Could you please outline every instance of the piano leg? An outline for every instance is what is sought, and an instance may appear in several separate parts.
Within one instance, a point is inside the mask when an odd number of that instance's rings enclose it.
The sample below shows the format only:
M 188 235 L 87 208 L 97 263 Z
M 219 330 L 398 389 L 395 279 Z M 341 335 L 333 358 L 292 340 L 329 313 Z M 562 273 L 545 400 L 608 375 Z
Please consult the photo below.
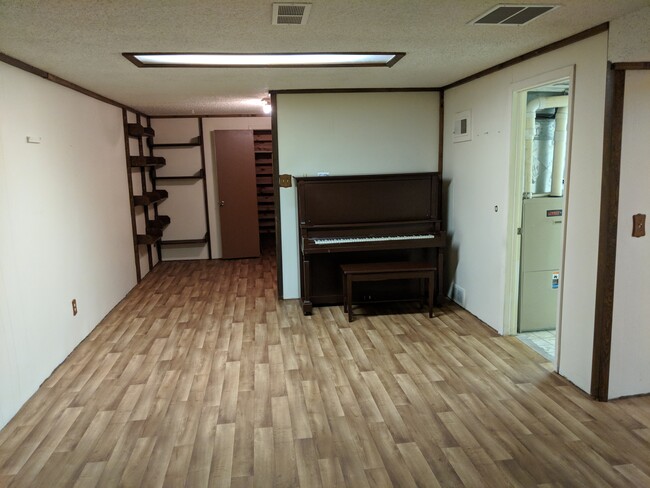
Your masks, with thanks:
M 435 288 L 434 281 L 435 283 L 434 277 L 435 273 L 431 273 L 431 274 L 427 280 L 427 289 L 428 299 L 427 304 L 428 308 L 429 318 L 433 318 L 433 312 L 434 290 L 434 286 Z
M 438 262 L 437 267 L 437 287 L 436 306 L 442 306 L 443 299 L 444 295 L 443 296 L 444 268 L 444 254 L 442 248 L 438 248 L 437 251 Z
M 309 260 L 303 258 L 302 264 L 303 268 L 302 281 L 302 295 L 301 299 L 303 314 L 306 315 L 311 315 L 313 307 L 311 300 L 311 283 L 310 268 L 310 264 Z

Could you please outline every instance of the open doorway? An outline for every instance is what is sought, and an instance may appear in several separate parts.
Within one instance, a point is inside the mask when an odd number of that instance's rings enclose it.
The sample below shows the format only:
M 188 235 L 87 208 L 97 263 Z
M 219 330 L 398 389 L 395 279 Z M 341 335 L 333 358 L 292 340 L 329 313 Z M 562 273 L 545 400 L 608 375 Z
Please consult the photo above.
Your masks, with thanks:
M 512 284 L 509 289 L 509 332 L 558 366 L 557 362 L 560 326 L 559 322 L 562 291 L 562 272 L 566 210 L 566 179 L 570 138 L 571 76 L 566 76 L 518 90 L 514 93 L 513 116 L 514 177 L 512 181 L 512 196 L 511 228 L 516 236 L 509 250 L 509 266 Z

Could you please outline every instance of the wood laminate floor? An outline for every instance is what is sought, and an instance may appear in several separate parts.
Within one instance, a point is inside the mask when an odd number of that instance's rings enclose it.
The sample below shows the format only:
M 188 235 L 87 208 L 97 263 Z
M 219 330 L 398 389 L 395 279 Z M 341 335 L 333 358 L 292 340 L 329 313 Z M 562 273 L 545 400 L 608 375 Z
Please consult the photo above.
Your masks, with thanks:
M 45 487 L 67 486 L 274 487 L 396 486 L 445 487 L 650 487 L 650 398 L 633 398 L 607 403 L 595 402 L 553 372 L 550 364 L 513 337 L 500 337 L 456 305 L 437 309 L 433 320 L 420 312 L 359 316 L 350 325 L 339 307 L 316 308 L 313 316 L 304 318 L 296 301 L 277 301 L 272 258 L 254 260 L 162 263 L 113 310 L 52 375 L 0 433 L 0 486 Z

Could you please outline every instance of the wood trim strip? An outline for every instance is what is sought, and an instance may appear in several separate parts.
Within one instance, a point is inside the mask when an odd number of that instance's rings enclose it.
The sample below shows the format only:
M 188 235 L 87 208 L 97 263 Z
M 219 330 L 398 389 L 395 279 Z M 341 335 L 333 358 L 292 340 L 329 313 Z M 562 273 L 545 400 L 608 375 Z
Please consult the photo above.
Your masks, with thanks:
M 547 45 L 481 71 L 444 86 L 440 89 L 444 91 L 467 83 L 512 66 L 536 57 L 570 45 L 609 30 L 609 22 L 604 23 L 596 26 L 576 34 Z
M 205 219 L 207 244 L 208 250 L 208 259 L 212 260 L 212 252 L 209 216 L 209 207 L 207 193 L 207 178 L 203 177 L 202 180 Z M 201 171 L 204 176 L 206 171 L 205 165 L 206 163 L 205 155 L 203 131 L 203 121 L 201 116 L 197 118 L 199 129 L 200 152 L 201 158 Z
M 147 191 L 146 176 L 146 167 L 140 167 L 140 175 L 143 194 Z M 153 268 L 153 256 L 151 246 L 150 244 L 146 245 L 148 260 L 149 273 Z M 142 141 L 142 137 L 138 137 L 137 141 L 138 143 L 138 152 L 139 156 L 144 156 L 144 146 Z M 144 207 L 145 222 L 150 222 L 149 206 Z M 137 113 L 136 118 L 137 125 L 141 125 L 141 115 Z M 156 191 L 155 180 L 150 178 L 152 185 L 152 190 Z M 157 214 L 157 204 L 154 204 L 154 213 Z M 147 232 L 146 225 L 145 227 L 145 235 Z
M 613 70 L 646 70 L 650 69 L 650 62 L 620 62 L 612 64 Z
M 614 289 L 615 280 L 620 168 L 622 143 L 625 77 L 625 70 L 614 70 L 610 62 L 607 77 L 606 93 L 601 194 L 599 244 L 595 305 L 594 342 L 593 347 L 591 393 L 598 401 L 607 401 L 609 385 Z
M 437 170 L 442 178 L 443 169 L 444 139 L 444 92 L 440 92 L 439 107 L 439 132 L 438 137 L 439 141 L 438 154 L 438 168 Z
M 271 115 L 271 131 L 273 139 L 272 152 L 273 163 L 272 167 L 273 173 L 273 193 L 275 213 L 276 260 L 276 273 L 278 298 L 283 299 L 284 297 L 283 287 L 282 248 L 282 240 L 280 202 L 279 171 L 278 129 L 277 120 L 277 95 L 274 91 L 270 92 L 272 112 Z
M 269 115 L 263 114 L 201 114 L 197 115 L 195 114 L 183 115 L 178 114 L 174 115 L 155 115 L 149 116 L 153 119 L 162 119 L 185 118 L 192 118 L 196 117 L 209 118 L 226 118 L 249 117 L 269 117 Z
M 349 88 L 327 89 L 299 89 L 277 90 L 271 90 L 269 94 L 307 94 L 330 93 L 369 93 L 392 92 L 438 92 L 443 89 L 436 87 L 406 87 L 404 88 Z
M 142 280 L 139 258 L 139 250 L 137 236 L 137 230 L 135 214 L 135 209 L 133 203 L 133 187 L 130 160 L 130 148 L 128 132 L 128 125 L 127 110 L 123 108 L 122 111 L 123 125 L 125 148 L 126 174 L 129 193 L 129 205 L 131 217 L 132 233 L 137 284 Z
M 90 97 L 108 104 L 133 112 L 137 115 L 146 116 L 146 114 L 126 105 L 75 84 L 57 76 L 28 64 L 24 62 L 0 52 L 0 61 L 43 78 L 60 85 L 83 94 Z
M 162 251 L 160 243 L 161 239 L 157 239 L 155 243 L 156 248 L 157 260 L 156 267 L 162 260 Z M 152 186 L 155 192 L 156 189 L 156 172 L 152 170 L 151 175 Z M 154 214 L 156 219 L 160 218 L 159 217 L 158 205 L 154 205 Z M 146 116 L 147 127 L 151 128 L 153 131 L 151 124 L 151 116 Z M 155 130 L 154 132 L 154 136 L 147 136 L 147 143 L 155 137 Z M 153 149 L 149 146 L 149 155 L 153 157 Z M 165 226 L 169 225 L 169 221 Z
M 45 71 L 35 67 L 17 59 L 0 52 L 0 61 L 43 78 L 47 79 L 49 74 Z

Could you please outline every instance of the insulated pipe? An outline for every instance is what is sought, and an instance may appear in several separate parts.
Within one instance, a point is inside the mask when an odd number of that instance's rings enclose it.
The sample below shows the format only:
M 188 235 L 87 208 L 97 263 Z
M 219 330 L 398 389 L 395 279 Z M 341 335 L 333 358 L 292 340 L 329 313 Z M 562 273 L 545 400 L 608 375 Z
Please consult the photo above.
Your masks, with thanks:
M 533 142 L 535 134 L 535 125 L 536 111 L 548 108 L 568 107 L 568 96 L 564 95 L 562 96 L 542 97 L 532 100 L 527 104 L 526 113 L 525 141 L 524 154 L 524 198 L 529 198 L 532 194 L 533 185 L 532 180 L 533 156 Z M 555 152 L 554 150 L 553 174 L 555 175 Z M 564 125 L 564 131 L 566 134 L 566 122 Z M 563 153 L 566 147 L 566 143 L 564 143 Z
M 559 107 L 556 113 L 555 122 L 554 142 L 553 165 L 551 189 L 550 196 L 563 196 L 563 181 L 566 163 L 567 124 L 568 120 L 568 111 L 567 107 Z

